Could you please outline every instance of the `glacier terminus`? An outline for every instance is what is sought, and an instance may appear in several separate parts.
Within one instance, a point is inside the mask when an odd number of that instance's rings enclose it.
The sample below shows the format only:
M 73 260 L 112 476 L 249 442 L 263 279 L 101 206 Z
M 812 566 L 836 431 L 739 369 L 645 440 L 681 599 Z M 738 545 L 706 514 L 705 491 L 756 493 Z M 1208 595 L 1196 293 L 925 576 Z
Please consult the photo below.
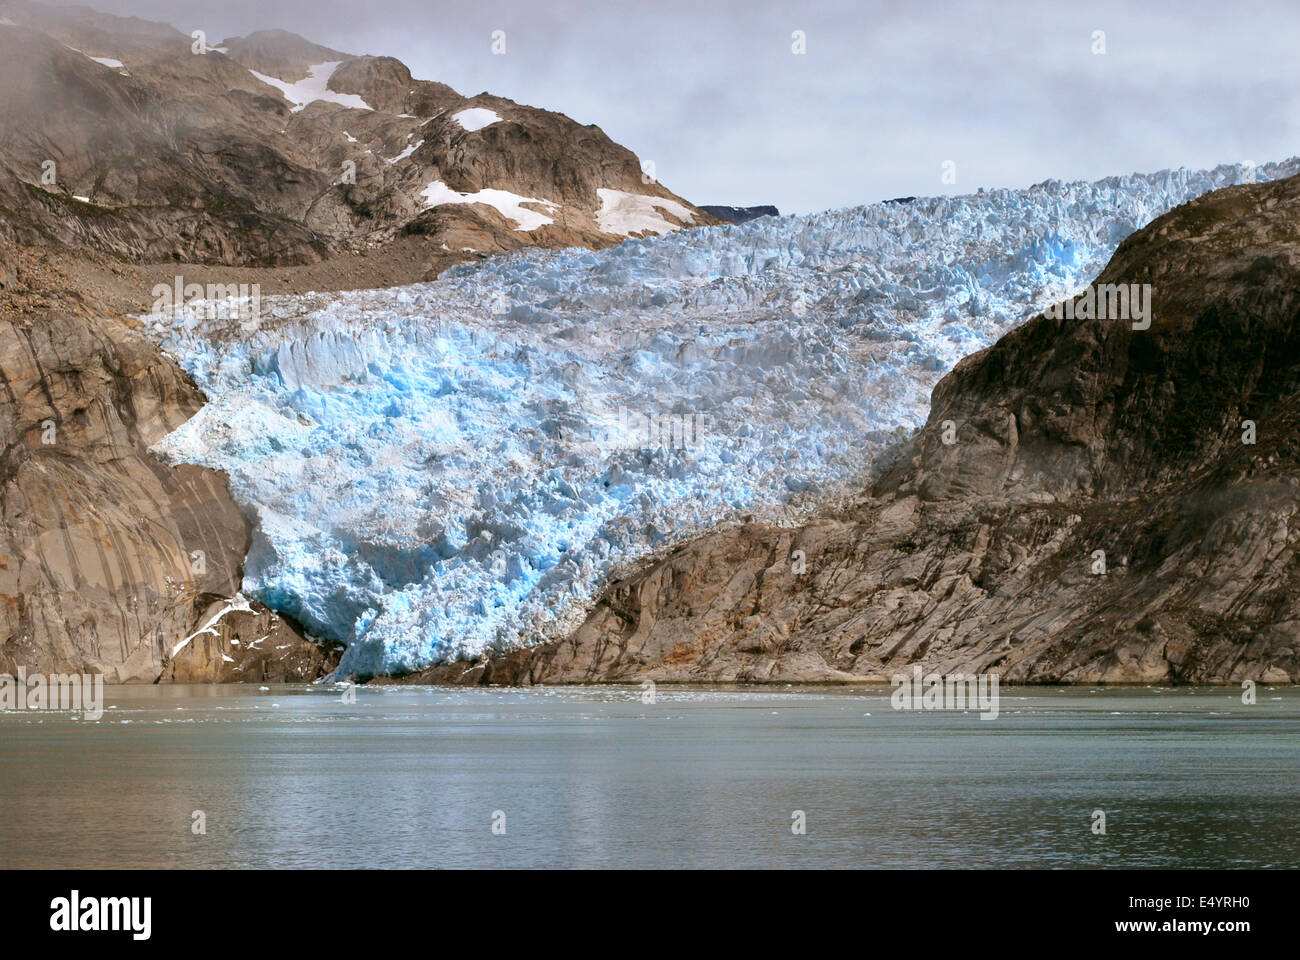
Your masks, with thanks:
M 448 269 L 437 281 L 383 290 L 263 298 L 255 330 L 212 317 L 201 302 L 141 319 L 209 397 L 206 407 L 154 448 L 165 460 L 221 468 L 256 530 L 245 568 L 244 594 L 295 618 L 319 638 L 347 645 L 337 676 L 379 675 L 542 640 L 576 626 L 610 572 L 655 554 L 703 528 L 751 516 L 780 522 L 848 489 L 884 450 L 925 421 L 932 387 L 956 362 L 1090 281 L 1126 236 L 1178 204 L 1243 179 L 1271 180 L 1300 173 L 1296 159 L 1276 164 L 1173 171 L 889 203 L 636 238 L 602 251 L 530 249 Z

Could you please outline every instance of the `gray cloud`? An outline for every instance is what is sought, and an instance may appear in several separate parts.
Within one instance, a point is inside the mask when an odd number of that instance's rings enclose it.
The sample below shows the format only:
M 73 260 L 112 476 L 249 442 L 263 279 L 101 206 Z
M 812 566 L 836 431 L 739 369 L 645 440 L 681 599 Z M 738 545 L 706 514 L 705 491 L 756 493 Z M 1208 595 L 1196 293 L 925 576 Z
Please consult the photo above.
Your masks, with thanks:
M 787 213 L 850 205 L 899 195 L 973 191 L 978 186 L 1021 186 L 1048 178 L 1070 179 L 1230 161 L 1279 159 L 1298 153 L 1300 13 L 1291 2 L 1185 3 L 1074 2 L 1004 3 L 851 2 L 781 3 L 764 0 L 662 0 L 658 3 L 491 0 L 471 4 L 400 0 L 90 0 L 96 10 L 169 22 L 185 32 L 202 27 L 212 38 L 279 26 L 346 52 L 396 55 L 419 77 L 447 82 L 467 95 L 486 90 L 595 124 L 649 162 L 668 186 L 697 203 L 776 204 Z M 490 34 L 506 30 L 508 55 L 490 55 Z M 791 54 L 793 30 L 807 32 L 807 54 Z M 1091 53 L 1093 30 L 1106 31 L 1106 55 Z M 943 161 L 957 164 L 957 184 L 940 183 Z

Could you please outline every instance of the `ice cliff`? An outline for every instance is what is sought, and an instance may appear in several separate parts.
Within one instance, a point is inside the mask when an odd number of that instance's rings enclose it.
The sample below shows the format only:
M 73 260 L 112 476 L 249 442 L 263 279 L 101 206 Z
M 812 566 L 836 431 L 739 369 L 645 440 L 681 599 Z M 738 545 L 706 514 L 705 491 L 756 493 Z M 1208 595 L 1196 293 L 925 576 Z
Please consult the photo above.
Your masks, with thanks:
M 708 525 L 745 515 L 787 519 L 804 503 L 843 490 L 870 465 L 874 451 L 925 421 L 931 387 L 960 359 L 1094 278 L 1123 238 L 1173 206 L 1220 186 L 1300 173 L 1300 159 L 1260 167 L 1168 172 L 893 203 L 680 232 L 595 252 L 529 250 L 450 270 L 434 283 L 387 290 L 263 299 L 257 323 L 212 317 L 206 304 L 145 318 L 148 328 L 194 377 L 210 402 L 155 449 L 169 461 L 198 463 L 228 471 L 234 496 L 258 521 L 243 580 L 246 594 L 301 620 L 311 632 L 349 645 L 340 672 L 365 675 L 416 667 L 440 658 L 541 639 L 575 624 L 611 567 L 646 556 Z

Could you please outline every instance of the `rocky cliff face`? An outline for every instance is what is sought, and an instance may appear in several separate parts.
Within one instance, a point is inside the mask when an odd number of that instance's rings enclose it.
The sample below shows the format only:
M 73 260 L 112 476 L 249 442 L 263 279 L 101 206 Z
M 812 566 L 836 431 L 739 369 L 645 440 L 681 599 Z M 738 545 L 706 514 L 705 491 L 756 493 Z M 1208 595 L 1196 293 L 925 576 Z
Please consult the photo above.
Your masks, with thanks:
M 717 221 L 643 175 L 638 159 L 594 126 L 483 93 L 468 99 L 444 84 L 417 79 L 395 58 L 351 55 L 316 45 L 285 31 L 264 31 L 244 38 L 196 40 L 164 25 L 14 0 L 0 1 L 0 240 L 81 246 L 133 260 L 220 264 L 303 264 L 380 245 L 407 231 L 430 236 L 436 250 L 459 255 L 534 246 L 607 246 L 629 235 Z M 644 216 L 616 215 L 632 207 Z
M 483 662 L 437 666 L 420 678 L 464 682 L 883 680 L 916 664 L 939 672 L 996 671 L 1007 680 L 1031 682 L 1295 682 L 1300 676 L 1300 267 L 1300 178 L 1217 191 L 1164 215 L 1121 245 L 1097 284 L 1151 284 L 1153 318 L 1147 330 L 1126 319 L 1034 319 L 963 362 L 935 388 L 930 420 L 901 456 L 862 496 L 795 529 L 748 524 L 715 531 L 611 585 L 584 624 L 565 640 Z
M 0 300 L 0 580 L 0 672 L 101 672 L 112 682 L 152 682 L 160 678 L 217 681 L 242 666 L 252 678 L 311 679 L 326 670 L 329 656 L 268 610 L 248 606 L 202 637 L 226 644 L 189 643 L 181 659 L 174 655 L 210 607 L 238 591 L 251 530 L 230 497 L 223 474 L 196 467 L 162 465 L 146 449 L 199 410 L 204 398 L 183 373 L 125 320 L 95 314 L 71 298 L 25 297 L 24 276 L 40 270 L 34 256 L 12 256 Z M 278 663 L 262 669 L 257 650 L 231 658 L 230 641 L 252 642 L 264 634 L 282 646 Z

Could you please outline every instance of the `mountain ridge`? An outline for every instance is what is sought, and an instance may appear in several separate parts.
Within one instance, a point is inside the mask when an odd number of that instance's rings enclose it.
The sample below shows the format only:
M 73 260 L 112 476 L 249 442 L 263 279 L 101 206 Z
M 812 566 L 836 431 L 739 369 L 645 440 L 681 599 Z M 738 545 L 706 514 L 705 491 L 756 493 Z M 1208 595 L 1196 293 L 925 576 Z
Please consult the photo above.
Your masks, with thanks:
M 86 247 L 136 262 L 176 261 L 234 266 L 305 264 L 382 245 L 405 233 L 427 237 L 431 270 L 483 253 L 535 245 L 604 247 L 631 235 L 716 222 L 645 174 L 634 154 L 613 142 L 597 127 L 485 93 L 468 98 L 439 82 L 418 80 L 395 58 L 344 54 L 285 31 L 263 31 L 209 45 L 162 24 L 7 0 L 0 7 L 10 25 L 0 25 L 0 188 L 0 240 Z M 635 226 L 608 214 L 605 191 L 648 212 Z M 488 122 L 467 125 L 455 119 L 469 111 Z

